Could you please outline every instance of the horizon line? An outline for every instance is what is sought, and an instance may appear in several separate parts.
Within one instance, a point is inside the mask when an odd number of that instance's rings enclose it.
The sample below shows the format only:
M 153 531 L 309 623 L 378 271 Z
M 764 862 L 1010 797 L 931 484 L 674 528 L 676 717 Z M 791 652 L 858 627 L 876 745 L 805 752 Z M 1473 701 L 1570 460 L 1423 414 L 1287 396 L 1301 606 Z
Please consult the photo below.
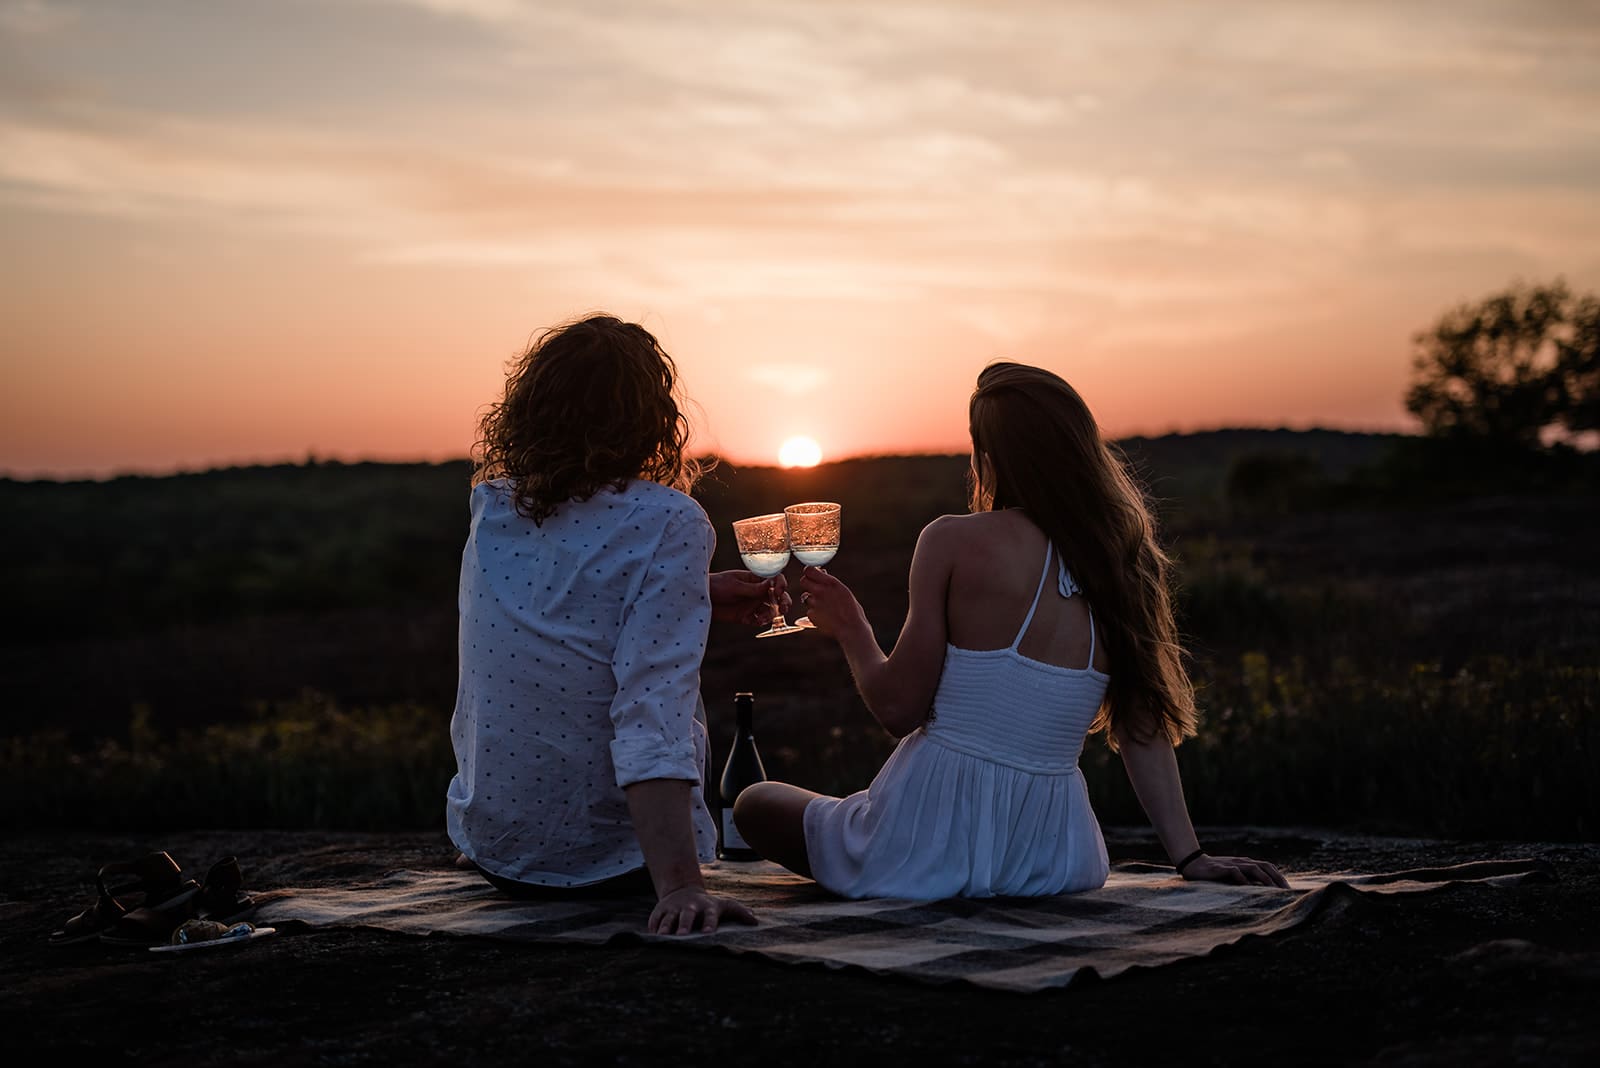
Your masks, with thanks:
M 84 470 L 30 471 L 0 469 L 0 481 L 24 483 L 58 483 L 109 482 L 125 479 L 152 479 L 194 476 L 227 471 L 291 467 L 388 465 L 397 466 L 442 466 L 471 462 L 470 456 L 390 458 L 371 456 L 323 455 L 313 448 L 299 456 L 218 461 L 199 465 L 179 463 L 169 467 L 121 468 L 99 473 Z M 1306 426 L 1232 424 L 1207 428 L 1126 434 L 1105 439 L 1113 443 L 1238 433 L 1335 434 L 1370 437 L 1395 437 L 1420 436 L 1420 430 L 1395 430 L 1355 429 L 1324 425 Z M 806 471 L 841 463 L 869 460 L 966 456 L 968 450 L 912 449 L 900 451 L 869 451 L 828 458 L 808 468 L 787 468 L 774 461 L 744 461 L 712 450 L 696 454 L 693 459 L 741 468 Z

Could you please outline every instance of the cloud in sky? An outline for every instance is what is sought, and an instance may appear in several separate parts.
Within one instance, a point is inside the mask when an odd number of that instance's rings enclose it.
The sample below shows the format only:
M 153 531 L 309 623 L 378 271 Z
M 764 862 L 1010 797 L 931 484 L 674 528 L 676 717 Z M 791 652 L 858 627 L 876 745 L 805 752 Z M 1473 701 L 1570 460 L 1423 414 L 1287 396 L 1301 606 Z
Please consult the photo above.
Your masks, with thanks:
M 790 397 L 801 397 L 816 393 L 823 386 L 827 384 L 831 376 L 826 370 L 811 364 L 789 364 L 785 365 L 757 364 L 744 368 L 744 375 L 752 383 L 765 390 L 772 390 Z
M 738 362 L 781 365 L 803 357 L 837 382 L 883 352 L 916 352 L 942 393 L 925 401 L 924 424 L 955 404 L 983 356 L 1068 347 L 1086 367 L 1207 359 L 1298 323 L 1370 320 L 1393 330 L 1519 275 L 1562 273 L 1582 286 L 1600 278 L 1600 15 L 1563 2 L 1481 5 L 1132 1 L 1125 4 L 902 2 L 519 3 L 512 0 L 287 0 L 281 4 L 0 0 L 0 223 L 47 241 L 52 220 L 104 220 L 105 228 L 65 227 L 88 250 L 191 231 L 338 276 L 355 291 L 384 272 L 414 272 L 452 288 L 503 273 L 530 299 L 516 313 L 554 318 L 586 303 L 640 309 L 680 335 L 724 446 L 753 454 L 764 447 L 718 392 Z M 21 366 L 85 343 L 66 326 L 40 324 L 31 351 L 4 354 Z M 1096 384 L 1128 430 L 1140 416 L 1135 391 L 1106 372 Z M 838 344 L 785 349 L 770 337 L 820 322 Z M 1174 424 L 1246 418 L 1221 403 L 1213 411 L 1142 416 Z M 1404 334 L 1371 361 L 1402 362 Z M 1368 421 L 1395 421 L 1397 398 Z M 87 275 L 61 284 L 108 285 Z

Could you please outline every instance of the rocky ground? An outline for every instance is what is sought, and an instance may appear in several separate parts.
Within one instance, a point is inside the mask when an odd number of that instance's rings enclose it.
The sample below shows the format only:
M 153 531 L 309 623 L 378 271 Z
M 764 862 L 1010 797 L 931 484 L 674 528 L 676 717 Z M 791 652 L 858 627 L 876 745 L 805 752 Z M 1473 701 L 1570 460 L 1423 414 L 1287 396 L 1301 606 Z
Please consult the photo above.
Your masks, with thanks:
M 1600 844 L 1434 843 L 1302 832 L 1212 829 L 1203 836 L 1214 849 L 1267 857 L 1290 871 L 1388 871 L 1489 858 L 1542 856 L 1556 865 L 1557 881 L 1508 889 L 1465 885 L 1411 898 L 1360 898 L 1281 936 L 1242 943 L 1204 959 L 1033 995 L 1011 995 L 654 945 L 548 946 L 405 936 L 372 930 L 287 930 L 252 944 L 200 953 L 162 955 L 95 944 L 48 946 L 49 931 L 89 901 L 99 864 L 163 848 L 195 875 L 228 853 L 239 856 L 249 889 L 334 885 L 396 869 L 449 865 L 455 854 L 440 834 L 202 833 L 161 836 L 15 835 L 5 842 L 0 894 L 0 1017 L 13 1063 L 134 1061 L 149 1065 L 484 1063 L 679 1065 L 725 1058 L 776 1065 L 1273 1063 L 1443 1065 L 1590 1065 L 1600 1058 Z M 1109 832 L 1112 859 L 1158 859 L 1147 834 Z

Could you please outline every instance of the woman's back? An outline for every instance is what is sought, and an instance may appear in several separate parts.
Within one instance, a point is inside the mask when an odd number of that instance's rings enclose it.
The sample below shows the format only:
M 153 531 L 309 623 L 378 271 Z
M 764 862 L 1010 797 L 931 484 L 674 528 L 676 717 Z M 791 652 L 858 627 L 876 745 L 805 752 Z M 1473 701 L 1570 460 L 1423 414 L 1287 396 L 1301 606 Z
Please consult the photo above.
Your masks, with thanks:
M 1092 612 L 1077 594 L 1077 584 L 1044 537 L 1022 514 L 986 513 L 984 523 L 973 523 L 963 535 L 974 547 L 958 556 L 946 601 L 951 633 L 925 733 L 941 745 L 1021 771 L 1056 775 L 1074 773 L 1086 737 L 1104 699 L 1109 677 L 1092 665 L 1105 658 L 1094 639 Z
M 1010 509 L 956 517 L 963 538 L 946 597 L 946 619 L 949 644 L 959 649 L 978 651 L 1007 649 L 1020 636 L 1016 649 L 1025 658 L 1058 667 L 1108 669 L 1103 643 L 1094 641 L 1091 627 L 1092 611 L 1082 596 L 1062 597 L 1058 582 L 1046 580 L 1040 592 L 1041 569 L 1045 566 L 1047 538 L 1021 510 Z M 1039 595 L 1031 620 L 1027 618 L 1037 590 Z

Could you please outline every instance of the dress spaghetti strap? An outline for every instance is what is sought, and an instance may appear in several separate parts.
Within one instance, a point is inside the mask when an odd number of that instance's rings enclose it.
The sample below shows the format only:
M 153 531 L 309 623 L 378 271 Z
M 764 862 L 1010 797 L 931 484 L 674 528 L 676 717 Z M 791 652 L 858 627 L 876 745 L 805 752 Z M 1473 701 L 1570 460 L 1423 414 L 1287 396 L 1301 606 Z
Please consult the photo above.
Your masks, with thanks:
M 1024 622 L 1011 646 L 1013 650 L 1017 649 L 1036 612 L 1045 582 L 1049 574 L 1051 556 L 1054 550 L 1053 543 L 1047 543 L 1044 573 L 1041 577 L 1040 586 L 1035 595 L 1034 601 Z M 1064 560 L 1060 560 L 1058 567 L 1058 586 L 1060 594 L 1064 599 L 1082 595 L 1082 588 L 1067 568 Z M 1086 601 L 1090 630 L 1090 645 L 1087 665 L 1083 670 L 1093 671 L 1097 637 L 1092 607 Z
M 1096 630 L 1092 608 L 1086 601 L 1085 604 L 1088 614 L 1091 638 L 1088 660 L 1085 670 L 1094 670 Z
M 1044 567 L 1030 608 L 1009 649 L 1013 651 L 1017 650 L 1035 615 L 1046 581 L 1050 573 L 1050 564 L 1053 547 L 1047 540 L 1047 546 Z

